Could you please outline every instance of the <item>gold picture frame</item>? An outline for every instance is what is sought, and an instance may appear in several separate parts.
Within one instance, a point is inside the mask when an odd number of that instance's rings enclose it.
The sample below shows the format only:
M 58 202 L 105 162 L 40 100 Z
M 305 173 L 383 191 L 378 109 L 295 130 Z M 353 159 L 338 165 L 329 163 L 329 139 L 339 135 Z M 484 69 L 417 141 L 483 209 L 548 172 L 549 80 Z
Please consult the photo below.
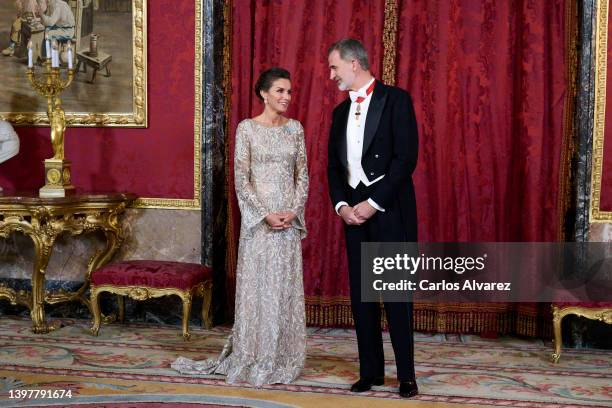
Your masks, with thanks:
M 608 14 L 609 0 L 598 0 L 596 4 L 596 14 L 597 12 L 595 35 L 595 79 L 593 137 L 592 171 L 591 190 L 590 223 L 600 223 L 612 222 L 612 211 L 604 211 L 600 207 L 604 151 L 606 104 L 607 60 L 608 34 Z
M 203 22 L 203 0 L 193 0 L 195 3 L 195 25 L 194 86 L 194 127 L 193 131 L 194 171 L 193 199 L 157 198 L 139 198 L 132 203 L 131 208 L 145 208 L 175 210 L 191 210 L 196 211 L 201 210 L 201 174 L 202 158 L 201 153 L 202 121 L 202 94 L 203 89 L 202 85 L 204 72 L 203 59 L 203 36 L 202 32 Z
M 147 108 L 147 0 L 131 0 L 131 29 L 132 39 L 131 46 L 132 60 L 131 97 L 125 96 L 121 103 L 128 109 L 117 112 L 104 111 L 98 112 L 93 108 L 88 112 L 75 112 L 69 103 L 65 103 L 67 125 L 73 127 L 148 127 Z M 48 118 L 44 108 L 44 101 L 38 99 L 32 89 L 31 94 L 23 91 L 22 98 L 31 98 L 32 101 L 41 102 L 36 109 L 29 111 L 22 109 L 12 112 L 5 107 L 14 105 L 13 98 L 19 98 L 18 94 L 5 93 L 0 99 L 0 119 L 6 120 L 16 125 L 44 126 L 49 124 Z M 85 72 L 79 72 L 75 75 L 82 78 L 84 83 L 91 76 L 88 85 L 101 87 L 106 86 L 102 80 L 112 80 L 111 62 L 107 64 L 109 70 L 100 69 L 100 76 L 95 85 L 93 71 L 97 69 L 91 66 L 87 69 L 87 63 L 83 63 L 81 69 Z M 76 9 L 86 3 L 93 14 L 94 0 L 67 0 L 73 10 L 79 10 L 75 15 L 77 31 L 82 33 L 82 24 L 87 24 L 83 17 L 87 10 Z M 21 67 L 12 68 L 11 74 L 18 80 L 22 79 L 24 85 L 28 85 L 25 73 L 26 67 L 22 57 L 20 62 L 23 66 L 23 78 L 17 78 Z M 108 105 L 116 106 L 117 101 L 113 99 Z M 92 16 L 91 28 L 97 30 Z M 84 49 L 88 45 L 81 44 L 80 50 Z M 106 74 L 109 78 L 99 78 Z M 124 55 L 127 50 L 120 50 Z M 108 53 L 112 57 L 112 50 Z M 69 98 L 62 98 L 69 101 Z M 4 97 L 5 101 L 1 102 Z

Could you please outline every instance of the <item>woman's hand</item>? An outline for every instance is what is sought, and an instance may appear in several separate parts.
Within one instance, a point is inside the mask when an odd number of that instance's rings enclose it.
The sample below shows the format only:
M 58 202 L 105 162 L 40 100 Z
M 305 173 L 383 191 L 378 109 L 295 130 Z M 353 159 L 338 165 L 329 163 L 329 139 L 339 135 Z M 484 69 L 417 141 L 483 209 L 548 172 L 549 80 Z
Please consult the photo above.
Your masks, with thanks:
M 285 229 L 284 222 L 283 224 L 283 219 L 280 214 L 281 213 L 269 213 L 265 218 L 265 220 L 272 230 L 281 230 Z
M 278 213 L 280 216 L 283 223 L 284 228 L 290 228 L 293 221 L 297 216 L 296 214 L 290 211 L 286 211 Z

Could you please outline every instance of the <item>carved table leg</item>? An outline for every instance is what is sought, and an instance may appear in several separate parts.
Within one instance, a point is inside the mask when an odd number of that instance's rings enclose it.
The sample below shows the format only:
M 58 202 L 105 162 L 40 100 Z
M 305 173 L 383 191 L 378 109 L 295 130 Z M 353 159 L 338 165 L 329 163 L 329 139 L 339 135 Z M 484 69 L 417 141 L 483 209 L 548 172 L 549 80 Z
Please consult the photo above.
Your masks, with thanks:
M 106 245 L 104 249 L 95 253 L 91 258 L 88 264 L 88 272 L 84 283 L 77 293 L 79 297 L 83 299 L 83 303 L 88 306 L 92 315 L 95 319 L 94 305 L 90 303 L 84 295 L 90 283 L 91 273 L 95 270 L 101 267 L 110 261 L 119 248 L 123 240 L 123 235 L 121 227 L 117 220 L 117 214 L 111 214 L 103 225 L 104 232 L 106 239 Z M 124 308 L 123 297 L 119 300 L 119 320 L 123 322 Z M 101 317 L 105 324 L 114 322 L 118 317 L 114 315 Z
M 101 251 L 97 251 L 88 263 L 88 272 L 86 282 L 90 281 L 91 272 L 108 263 L 119 248 L 123 240 L 123 236 L 122 231 L 118 224 L 113 225 L 112 221 L 109 220 L 109 225 L 105 225 L 104 232 L 106 239 L 106 247 Z
M 45 273 L 52 250 L 53 242 L 55 237 L 46 236 L 42 237 L 30 235 L 34 243 L 35 253 L 35 259 L 32 280 L 32 305 L 30 313 L 33 324 L 33 333 L 47 333 L 56 329 L 57 327 L 46 322 L 45 317 L 44 305 L 45 301 Z

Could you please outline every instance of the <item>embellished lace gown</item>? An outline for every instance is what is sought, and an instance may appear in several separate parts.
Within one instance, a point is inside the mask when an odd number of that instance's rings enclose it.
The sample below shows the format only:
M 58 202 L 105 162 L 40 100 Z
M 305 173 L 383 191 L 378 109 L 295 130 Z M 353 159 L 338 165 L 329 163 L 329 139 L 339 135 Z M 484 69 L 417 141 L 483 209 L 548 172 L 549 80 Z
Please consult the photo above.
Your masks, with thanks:
M 241 122 L 237 129 L 235 156 L 235 186 L 241 214 L 241 225 L 236 278 L 235 321 L 232 333 L 219 358 L 198 362 L 181 357 L 171 365 L 183 374 L 225 374 L 227 383 L 246 382 L 256 385 L 290 382 L 297 378 L 304 365 L 306 337 L 301 242 L 305 235 L 304 209 L 308 187 L 308 179 L 303 128 L 299 122 L 291 119 L 284 126 L 268 127 L 250 119 Z M 289 210 L 297 215 L 292 227 L 281 231 L 272 230 L 263 218 L 270 213 Z

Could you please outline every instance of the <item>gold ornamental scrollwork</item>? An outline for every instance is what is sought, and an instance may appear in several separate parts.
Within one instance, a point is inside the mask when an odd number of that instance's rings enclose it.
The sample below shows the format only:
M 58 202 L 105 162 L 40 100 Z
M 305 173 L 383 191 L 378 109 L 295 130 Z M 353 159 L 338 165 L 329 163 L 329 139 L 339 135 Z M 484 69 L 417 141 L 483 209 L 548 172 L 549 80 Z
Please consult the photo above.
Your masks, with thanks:
M 115 194 L 111 195 L 73 196 L 68 199 L 43 199 L 36 197 L 0 197 L 0 237 L 7 237 L 14 232 L 22 233 L 30 238 L 34 245 L 35 258 L 32 276 L 32 292 L 15 291 L 5 286 L 0 287 L 0 298 L 6 298 L 13 303 L 18 303 L 29 307 L 35 333 L 44 333 L 54 330 L 54 325 L 46 323 L 44 305 L 77 300 L 90 307 L 89 298 L 84 295 L 89 286 L 89 269 L 82 287 L 75 292 L 59 291 L 55 293 L 45 292 L 46 271 L 56 238 L 62 234 L 78 235 L 95 230 L 103 230 L 107 240 L 106 247 L 101 251 L 97 252 L 89 266 L 94 269 L 109 261 L 118 248 L 123 239 L 123 231 L 117 217 L 135 197 L 128 194 Z
M 91 306 L 93 318 L 93 324 L 90 330 L 93 335 L 98 335 L 100 326 L 102 322 L 102 316 L 99 304 L 99 297 L 101 293 L 105 292 L 119 295 L 119 315 L 124 317 L 124 304 L 122 296 L 126 296 L 138 300 L 146 300 L 150 298 L 155 298 L 172 295 L 177 296 L 181 299 L 183 305 L 182 332 L 183 337 L 186 341 L 190 338 L 189 327 L 189 316 L 191 308 L 193 295 L 203 296 L 202 316 L 202 320 L 204 327 L 208 328 L 212 327 L 212 319 L 210 313 L 210 309 L 212 293 L 212 281 L 206 281 L 187 290 L 183 290 L 178 288 L 157 288 L 148 286 L 130 285 L 126 286 L 114 285 L 102 285 L 92 286 L 91 291 Z
M 0 283 L 0 299 L 5 299 L 9 300 L 12 305 L 21 305 L 26 307 L 31 308 L 32 301 L 31 294 L 23 290 L 15 290 L 9 287 L 5 283 Z
M 579 306 L 581 305 L 560 307 L 553 304 L 552 306 L 553 320 L 553 329 L 554 337 L 553 341 L 554 351 L 551 356 L 552 363 L 557 363 L 560 359 L 562 343 L 562 337 L 561 324 L 564 317 L 568 315 L 575 315 L 587 318 L 593 320 L 601 321 L 608 324 L 612 324 L 612 308 L 594 307 Z
M 398 7 L 397 0 L 385 0 L 384 28 L 383 29 L 383 70 L 382 79 L 385 84 L 390 85 L 395 85 L 396 69 L 396 56 L 397 52 L 396 47 L 397 42 L 398 18 Z
M 141 301 L 149 299 L 151 296 L 147 288 L 135 287 L 133 287 L 128 290 L 127 294 L 130 298 Z

